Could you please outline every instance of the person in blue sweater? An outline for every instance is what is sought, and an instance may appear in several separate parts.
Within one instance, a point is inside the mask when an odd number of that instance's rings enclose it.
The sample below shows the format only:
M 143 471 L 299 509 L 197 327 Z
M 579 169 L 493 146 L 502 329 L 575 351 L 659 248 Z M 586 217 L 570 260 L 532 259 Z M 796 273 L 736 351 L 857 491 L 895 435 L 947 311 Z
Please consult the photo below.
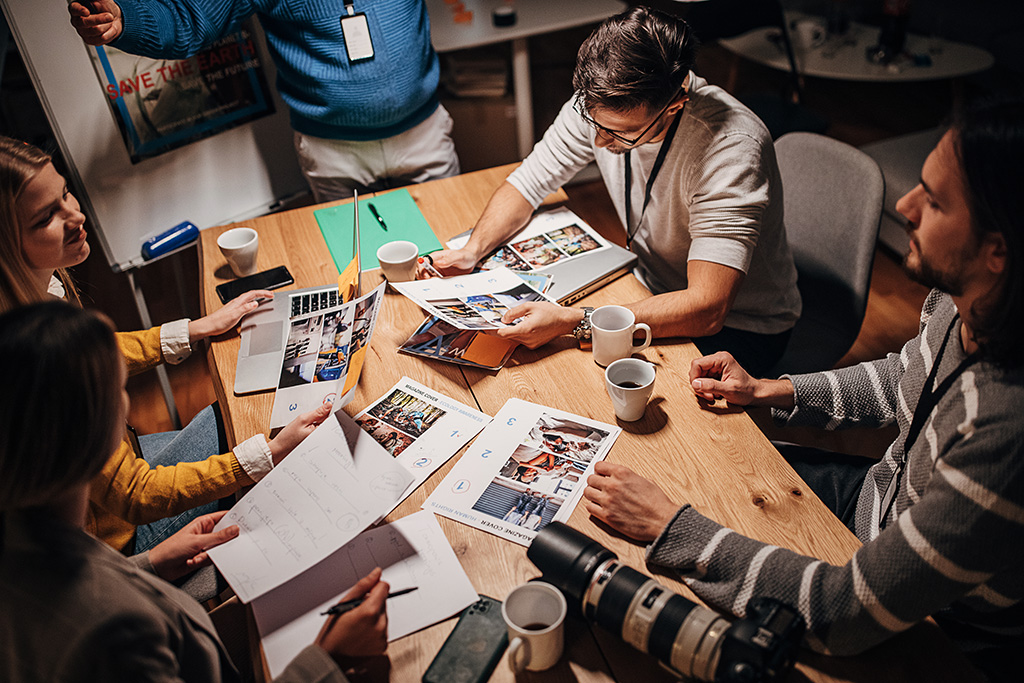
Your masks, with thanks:
M 255 14 L 263 27 L 276 68 L 278 92 L 289 107 L 296 151 L 303 172 L 318 203 L 351 196 L 353 190 L 372 191 L 459 174 L 459 163 L 450 134 L 452 119 L 438 101 L 439 60 L 431 45 L 429 20 L 424 0 L 309 0 L 294 2 L 267 0 L 77 0 L 69 5 L 72 24 L 88 45 L 110 45 L 125 52 L 163 59 L 186 58 L 236 28 L 240 22 Z M 342 24 L 359 27 L 364 15 L 373 54 L 369 59 L 356 43 L 347 44 Z

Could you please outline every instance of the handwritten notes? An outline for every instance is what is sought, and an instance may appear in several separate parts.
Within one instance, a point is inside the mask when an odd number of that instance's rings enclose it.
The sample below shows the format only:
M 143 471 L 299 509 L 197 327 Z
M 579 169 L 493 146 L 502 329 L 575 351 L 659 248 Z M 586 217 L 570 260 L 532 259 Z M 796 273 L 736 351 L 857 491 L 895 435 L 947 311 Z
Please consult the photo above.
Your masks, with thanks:
M 414 586 L 418 590 L 388 600 L 388 640 L 392 641 L 456 614 L 478 598 L 432 512 L 421 511 L 391 524 L 367 531 L 295 579 L 255 599 L 252 604 L 271 675 L 277 677 L 295 655 L 313 641 L 326 619 L 320 613 L 337 602 L 362 577 L 378 566 L 383 569 L 383 579 L 390 584 L 392 592 Z
M 241 530 L 240 537 L 209 551 L 213 560 L 241 600 L 247 602 L 289 580 L 324 559 L 389 511 L 414 479 L 412 475 L 340 409 L 323 423 L 224 516 L 217 528 L 237 523 Z

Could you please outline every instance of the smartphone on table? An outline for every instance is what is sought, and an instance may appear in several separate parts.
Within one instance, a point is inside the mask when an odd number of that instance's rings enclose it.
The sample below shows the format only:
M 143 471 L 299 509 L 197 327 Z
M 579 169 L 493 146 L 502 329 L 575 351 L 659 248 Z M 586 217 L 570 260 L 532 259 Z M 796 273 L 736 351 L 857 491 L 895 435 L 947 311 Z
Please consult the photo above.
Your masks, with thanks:
M 490 677 L 508 645 L 507 629 L 501 614 L 501 601 L 481 595 L 479 600 L 464 610 L 453 630 L 442 646 L 422 678 L 422 683 L 485 683 Z
M 216 290 L 221 301 L 225 303 L 248 291 L 259 289 L 271 290 L 291 284 L 295 281 L 286 266 L 279 266 L 274 268 L 217 285 Z

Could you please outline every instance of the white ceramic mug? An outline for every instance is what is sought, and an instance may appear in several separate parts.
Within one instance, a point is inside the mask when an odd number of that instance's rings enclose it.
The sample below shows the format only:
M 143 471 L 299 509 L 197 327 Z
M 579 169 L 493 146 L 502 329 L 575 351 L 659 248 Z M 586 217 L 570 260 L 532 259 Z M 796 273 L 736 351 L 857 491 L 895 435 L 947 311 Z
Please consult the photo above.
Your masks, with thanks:
M 402 282 L 414 280 L 416 275 L 419 248 L 414 242 L 403 240 L 399 240 L 386 243 L 377 250 L 377 258 L 385 278 L 390 282 Z
M 625 358 L 610 363 L 605 371 L 606 388 L 611 399 L 616 416 L 620 420 L 628 422 L 638 421 L 643 415 L 648 401 L 652 393 L 656 374 L 654 365 L 642 359 Z
M 502 605 L 502 615 L 506 624 L 510 642 L 508 652 L 509 667 L 517 674 L 525 670 L 540 671 L 552 668 L 562 656 L 564 619 L 567 613 L 567 605 L 564 595 L 554 586 L 545 582 L 533 581 L 516 587 L 508 595 Z
M 246 227 L 228 229 L 217 238 L 217 244 L 236 277 L 241 277 L 254 274 L 257 269 L 256 259 L 258 250 L 258 234 L 254 229 Z
M 643 323 L 636 323 L 634 314 L 627 308 L 616 305 L 606 305 L 594 310 L 590 317 L 594 360 L 601 366 L 606 366 L 616 360 L 628 357 L 632 354 L 644 350 L 650 345 L 652 337 L 650 327 Z M 633 345 L 633 335 L 635 330 L 644 330 L 646 334 L 644 342 L 639 345 Z

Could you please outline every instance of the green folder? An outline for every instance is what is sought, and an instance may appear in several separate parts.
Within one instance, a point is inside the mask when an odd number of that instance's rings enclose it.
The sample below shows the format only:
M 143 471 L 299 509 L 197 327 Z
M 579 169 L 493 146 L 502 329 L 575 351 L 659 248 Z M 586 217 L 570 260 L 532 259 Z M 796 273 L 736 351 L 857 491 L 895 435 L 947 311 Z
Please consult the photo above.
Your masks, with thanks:
M 441 244 L 417 206 L 407 189 L 400 189 L 371 196 L 360 196 L 359 201 L 361 269 L 365 271 L 379 267 L 376 254 L 379 247 L 391 241 L 408 240 L 418 245 L 420 255 L 440 250 Z M 342 205 L 327 207 L 313 212 L 337 268 L 340 273 L 353 258 L 353 210 L 351 202 Z M 370 210 L 370 204 L 374 207 L 387 226 L 386 231 Z

